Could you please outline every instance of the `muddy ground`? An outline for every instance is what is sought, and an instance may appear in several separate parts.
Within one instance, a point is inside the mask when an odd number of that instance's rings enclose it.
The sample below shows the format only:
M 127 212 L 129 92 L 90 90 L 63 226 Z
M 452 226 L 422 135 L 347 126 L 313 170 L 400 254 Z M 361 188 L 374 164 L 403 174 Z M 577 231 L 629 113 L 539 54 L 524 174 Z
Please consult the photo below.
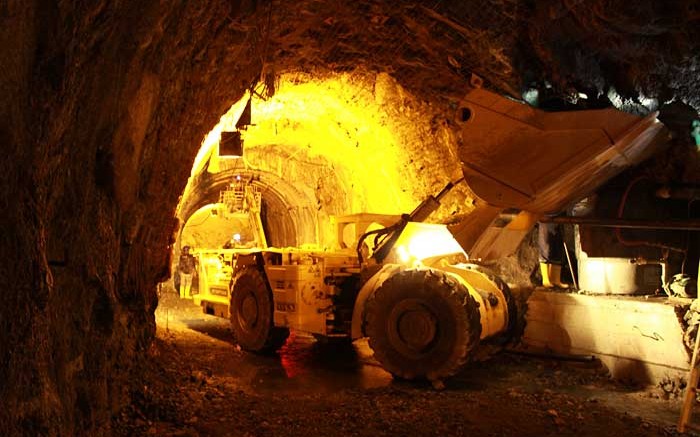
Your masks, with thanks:
M 278 355 L 265 357 L 245 353 L 235 345 L 226 320 L 204 315 L 189 301 L 179 301 L 173 292 L 165 292 L 157 312 L 157 338 L 149 352 L 150 360 L 143 380 L 133 383 L 134 402 L 115 417 L 112 427 L 116 435 L 211 436 L 363 435 L 506 436 L 676 436 L 675 427 L 681 400 L 658 389 L 626 387 L 609 381 L 606 371 L 596 362 L 572 362 L 529 357 L 505 351 L 486 361 L 473 364 L 438 391 L 428 384 L 395 381 L 377 365 L 365 341 L 349 345 L 320 344 L 310 338 L 292 335 Z

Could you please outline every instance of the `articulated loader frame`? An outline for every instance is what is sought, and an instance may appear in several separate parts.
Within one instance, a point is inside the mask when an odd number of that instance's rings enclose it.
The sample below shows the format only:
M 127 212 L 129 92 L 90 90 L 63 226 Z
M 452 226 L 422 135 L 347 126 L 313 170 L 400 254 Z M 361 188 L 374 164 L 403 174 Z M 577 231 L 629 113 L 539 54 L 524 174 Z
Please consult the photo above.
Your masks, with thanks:
M 234 332 L 243 348 L 254 351 L 273 350 L 280 346 L 290 328 L 322 336 L 352 338 L 368 337 L 375 356 L 388 371 L 406 379 L 421 378 L 439 380 L 456 374 L 469 359 L 475 347 L 482 341 L 509 334 L 515 318 L 515 308 L 507 285 L 472 262 L 481 259 L 491 259 L 511 254 L 542 214 L 553 213 L 582 198 L 619 172 L 642 161 L 665 142 L 668 133 L 653 115 L 640 118 L 611 109 L 549 114 L 476 87 L 465 97 L 457 114 L 462 128 L 462 144 L 459 149 L 465 179 L 478 198 L 476 210 L 462 222 L 450 227 L 420 223 L 436 208 L 447 189 L 422 203 L 413 213 L 401 217 L 391 226 L 386 216 L 358 215 L 337 220 L 341 226 L 353 225 L 358 235 L 356 251 L 339 237 L 339 248 L 333 253 L 286 249 L 268 249 L 238 257 L 231 286 L 230 313 Z M 379 222 L 386 227 L 365 232 L 371 222 Z M 421 243 L 431 246 L 422 255 L 416 249 Z

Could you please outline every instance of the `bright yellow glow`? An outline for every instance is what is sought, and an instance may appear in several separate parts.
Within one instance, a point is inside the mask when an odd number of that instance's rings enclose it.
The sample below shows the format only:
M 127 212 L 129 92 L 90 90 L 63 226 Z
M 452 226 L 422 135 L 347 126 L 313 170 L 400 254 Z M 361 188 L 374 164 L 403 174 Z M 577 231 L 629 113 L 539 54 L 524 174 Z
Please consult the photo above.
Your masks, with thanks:
M 401 245 L 396 247 L 396 251 L 399 258 L 402 263 L 408 263 L 411 259 L 411 257 L 407 250 L 405 246 Z
M 249 98 L 248 93 L 222 117 L 219 124 L 206 136 L 193 166 L 192 175 L 234 168 L 240 163 L 253 173 L 271 175 L 293 185 L 300 195 L 300 199 L 285 199 L 291 208 L 306 208 L 311 204 L 318 222 L 319 242 L 326 247 L 338 238 L 336 230 L 330 223 L 329 216 L 365 212 L 385 214 L 398 214 L 410 211 L 429 194 L 433 194 L 462 171 L 454 148 L 454 136 L 447 123 L 442 123 L 433 106 L 417 99 L 405 90 L 390 75 L 355 72 L 343 74 L 312 75 L 301 73 L 286 73 L 277 78 L 274 96 L 262 99 L 262 86 L 251 94 L 251 125 L 241 131 L 243 157 L 235 164 L 217 153 L 221 131 L 233 130 Z M 457 197 L 443 209 L 456 213 L 459 205 L 468 204 Z M 188 185 L 182 198 L 186 199 L 192 194 Z
M 409 158 L 403 149 L 401 134 L 392 124 L 394 119 L 375 100 L 375 84 L 371 79 L 349 75 L 339 75 L 321 79 L 299 74 L 288 74 L 281 77 L 274 96 L 264 100 L 254 93 L 251 104 L 252 125 L 241 133 L 244 146 L 244 159 L 249 167 L 272 172 L 286 179 L 312 188 L 318 186 L 320 175 L 333 176 L 346 196 L 349 209 L 332 212 L 346 214 L 360 212 L 400 213 L 411 210 L 422 198 L 414 193 L 410 179 L 406 177 L 405 170 Z M 233 130 L 248 99 L 247 94 L 223 116 L 220 122 L 204 139 L 193 168 L 193 175 L 201 172 L 209 159 L 209 171 L 217 171 L 215 154 L 222 130 Z M 276 163 L 270 153 L 276 153 L 284 159 Z
M 364 212 L 400 213 L 412 209 L 419 199 L 414 198 L 404 171 L 408 160 L 397 132 L 393 131 L 388 115 L 376 104 L 372 85 L 347 75 L 343 75 L 315 81 L 302 76 L 287 76 L 282 78 L 274 96 L 266 101 L 254 98 L 252 105 L 252 125 L 243 135 L 246 155 L 256 150 L 273 144 L 277 148 L 287 148 L 293 156 L 303 161 L 323 158 L 340 178 L 345 192 L 352 193 L 349 213 Z
M 223 214 L 227 207 L 223 204 L 217 203 L 207 205 L 196 211 L 189 219 L 183 229 L 181 236 L 181 244 L 190 246 L 194 248 L 221 248 L 238 234 L 238 240 L 247 243 L 256 242 L 256 236 L 250 216 L 246 214 Z
M 464 253 L 461 247 L 454 238 L 445 225 L 409 222 L 397 241 L 396 246 L 396 252 L 402 262 L 406 263 L 412 260 L 416 260 L 420 261 L 439 256 Z

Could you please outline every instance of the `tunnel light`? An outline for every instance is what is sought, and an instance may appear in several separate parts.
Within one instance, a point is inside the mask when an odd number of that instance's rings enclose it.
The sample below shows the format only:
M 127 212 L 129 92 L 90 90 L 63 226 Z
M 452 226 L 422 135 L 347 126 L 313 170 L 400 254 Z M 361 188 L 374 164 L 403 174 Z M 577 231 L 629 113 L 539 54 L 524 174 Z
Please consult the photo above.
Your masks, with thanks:
M 539 92 L 536 88 L 532 88 L 525 91 L 524 91 L 522 96 L 525 101 L 529 104 L 533 106 L 538 106 L 539 100 Z
M 239 233 L 235 233 L 234 235 L 233 233 L 233 240 L 236 242 L 240 242 L 241 238 L 241 235 Z

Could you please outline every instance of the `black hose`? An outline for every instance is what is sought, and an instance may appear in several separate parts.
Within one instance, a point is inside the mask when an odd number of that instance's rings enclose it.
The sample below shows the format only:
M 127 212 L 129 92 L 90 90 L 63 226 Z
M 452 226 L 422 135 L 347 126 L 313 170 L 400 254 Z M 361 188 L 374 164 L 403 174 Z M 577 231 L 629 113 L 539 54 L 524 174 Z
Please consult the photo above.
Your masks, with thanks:
M 377 249 L 378 238 L 385 235 L 395 232 L 396 237 L 392 236 L 387 241 L 386 239 L 382 240 L 382 248 L 386 246 L 390 241 L 394 241 L 398 237 L 398 233 L 405 227 L 408 221 L 408 215 L 402 215 L 401 219 L 393 225 L 383 228 L 370 231 L 365 233 L 359 238 L 356 250 L 360 264 L 363 264 L 363 258 L 361 250 L 362 245 L 367 238 L 372 235 L 376 235 L 374 240 L 373 257 L 377 252 L 376 247 Z M 385 255 L 384 253 L 382 259 L 377 260 L 381 262 Z

